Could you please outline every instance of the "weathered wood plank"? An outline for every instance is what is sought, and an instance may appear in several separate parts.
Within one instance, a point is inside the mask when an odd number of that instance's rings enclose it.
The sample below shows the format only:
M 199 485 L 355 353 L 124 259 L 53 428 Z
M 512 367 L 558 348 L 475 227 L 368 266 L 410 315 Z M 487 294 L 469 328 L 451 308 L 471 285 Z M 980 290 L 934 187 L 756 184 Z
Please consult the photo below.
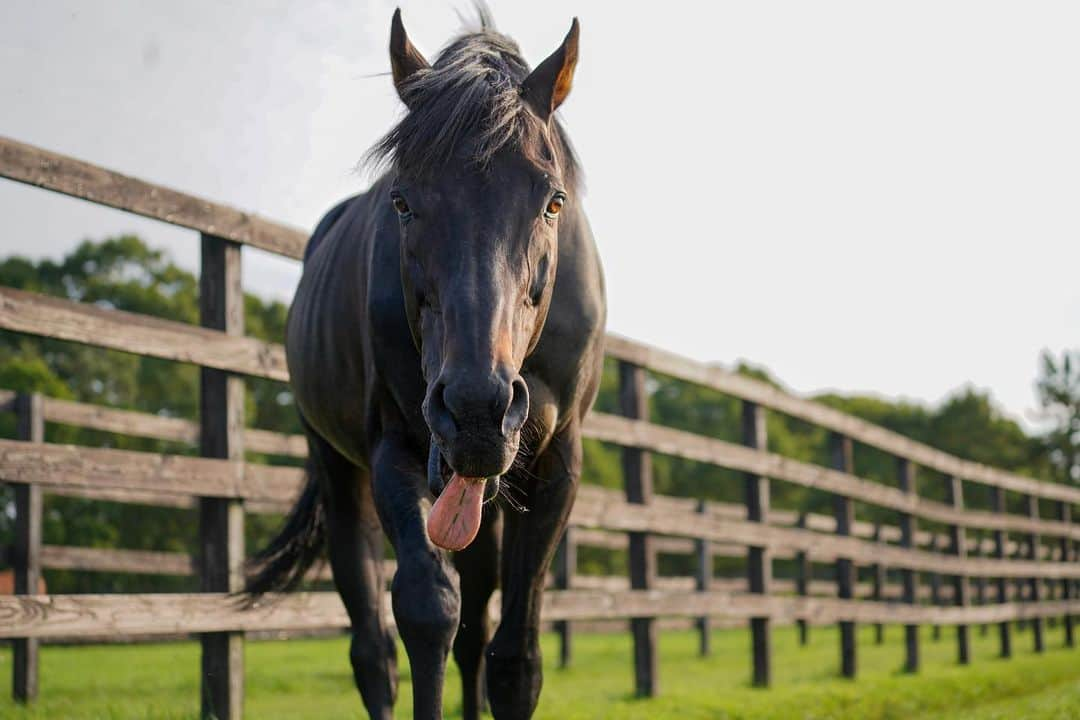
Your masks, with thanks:
M 126 410 L 53 398 L 45 398 L 45 417 L 47 421 L 62 424 L 131 436 L 164 440 L 193 445 L 198 441 L 198 424 L 184 419 L 156 415 L 149 413 Z
M 196 569 L 192 557 L 186 553 L 119 549 L 45 545 L 42 549 L 42 563 L 45 568 L 87 571 L 184 576 L 194 575 Z
M 70 157 L 18 142 L 9 138 L 0 137 L 0 176 L 98 204 L 130 212 L 138 215 L 225 238 L 295 259 L 301 258 L 307 242 L 307 234 L 300 230 L 236 209 L 96 166 Z
M 574 575 L 571 581 L 571 587 L 577 589 L 613 591 L 631 590 L 628 578 L 619 576 Z M 697 591 L 698 587 L 697 577 L 661 576 L 656 578 L 655 587 L 662 590 Z M 748 592 L 745 578 L 720 577 L 711 579 L 708 589 L 717 589 L 732 592 Z M 808 583 L 807 595 L 823 597 L 836 597 L 836 583 L 822 580 Z M 778 596 L 796 594 L 798 589 L 795 580 L 779 578 L 773 578 L 773 593 Z M 880 600 L 882 602 L 904 602 L 902 594 L 902 585 L 893 583 L 885 584 Z M 856 587 L 856 597 L 873 600 L 873 585 L 869 583 L 859 583 Z M 920 599 L 929 599 L 929 588 L 922 587 L 919 594 Z M 947 599 L 952 599 L 952 588 L 945 587 L 942 595 Z
M 93 548 L 51 545 L 42 545 L 42 567 L 50 569 L 159 575 L 189 576 L 198 573 L 197 561 L 186 553 L 106 548 Z M 314 566 L 306 576 L 308 580 L 331 580 L 329 565 L 324 564 Z M 388 570 L 384 574 L 393 575 L 394 561 L 386 561 Z
M 1080 529 L 1057 522 L 966 510 L 960 512 L 948 505 L 905 494 L 896 489 L 854 476 L 850 473 L 795 460 L 776 454 L 755 450 L 738 445 L 642 421 L 595 413 L 586 418 L 585 429 L 589 437 L 630 447 L 636 447 L 745 472 L 752 473 L 844 496 L 850 499 L 917 515 L 929 521 L 973 527 L 998 528 L 1020 532 L 1040 532 L 1044 534 L 1075 536 Z
M 791 550 L 804 549 L 823 558 L 850 557 L 857 563 L 866 564 L 879 560 L 891 566 L 920 570 L 993 576 L 1003 574 L 1013 577 L 1067 577 L 1080 576 L 1080 569 L 1061 563 L 1035 563 L 1021 560 L 961 559 L 925 551 L 909 551 L 898 547 L 878 544 L 854 537 L 833 535 L 791 528 L 759 525 L 745 521 L 726 520 L 719 521 L 702 518 L 694 512 L 636 505 L 620 501 L 617 493 L 593 486 L 581 486 L 570 521 L 578 526 L 611 530 L 636 531 L 687 537 L 702 537 L 719 543 L 764 544 L 772 548 Z
M 105 348 L 284 381 L 288 379 L 283 347 L 252 338 L 230 336 L 222 332 L 134 313 L 112 310 L 0 286 L 0 329 L 70 341 Z
M 110 488 L 119 491 L 116 501 L 137 501 L 174 497 L 189 503 L 191 494 L 215 493 L 219 496 L 255 498 L 267 503 L 266 512 L 287 508 L 301 487 L 302 473 L 300 469 L 236 463 L 228 461 L 117 450 L 27 443 L 0 439 L 0 477 L 8 481 L 42 484 L 48 492 L 79 490 L 98 497 Z M 677 538 L 705 538 L 720 546 L 764 544 L 778 554 L 803 550 L 824 561 L 844 554 L 863 564 L 878 560 L 896 568 L 1018 578 L 1037 577 L 1060 579 L 1080 577 L 1080 568 L 1075 564 L 970 558 L 963 560 L 919 550 L 910 552 L 896 546 L 876 544 L 856 537 L 843 537 L 794 528 L 765 526 L 743 520 L 723 520 L 700 516 L 692 510 L 637 505 L 625 502 L 617 492 L 586 485 L 581 487 L 571 518 L 573 526 L 599 530 L 661 534 Z
M 0 136 L 0 176 L 188 228 L 297 259 L 301 258 L 308 239 L 305 232 L 229 207 L 111 171 L 86 162 Z M 823 405 L 791 395 L 765 383 L 609 333 L 606 351 L 616 358 L 650 368 L 657 372 L 697 383 L 823 427 L 939 472 L 981 483 L 1052 500 L 1080 503 L 1080 490 L 1021 477 L 952 456 Z
M 61 486 L 143 491 L 180 496 L 251 497 L 288 503 L 297 495 L 302 479 L 302 470 L 294 468 L 277 467 L 224 460 L 53 444 L 25 443 L 0 439 L 0 476 L 9 482 L 38 484 L 48 487 Z
M 187 633 L 271 630 L 298 631 L 348 626 L 348 619 L 337 593 L 326 592 L 267 597 L 253 608 L 245 607 L 237 597 L 219 593 L 179 594 L 37 595 L 0 597 L 0 638 L 23 637 L 44 638 L 113 635 L 169 635 Z M 946 625 L 964 623 L 997 622 L 1080 612 L 1080 600 L 946 608 L 825 598 L 767 597 L 715 590 L 704 593 L 652 589 L 617 592 L 582 590 L 552 591 L 544 594 L 543 621 L 623 619 L 649 613 L 657 616 L 694 618 L 703 614 L 744 620 L 765 611 L 774 622 L 788 624 L 801 617 L 814 624 L 830 624 L 845 620 L 856 622 L 936 622 Z M 499 607 L 496 595 L 491 608 Z
M 162 593 L 121 595 L 61 595 L 0 598 L 0 637 L 10 637 L 19 632 L 38 637 L 48 637 L 111 634 L 162 634 L 216 632 L 248 630 L 301 630 L 333 626 L 348 627 L 348 619 L 337 593 L 298 593 L 268 599 L 253 608 L 245 608 L 239 598 L 221 593 L 177 594 Z
M 738 446 L 648 423 L 636 423 L 614 416 L 595 413 L 586 420 L 586 435 L 605 441 L 623 443 L 699 461 L 716 463 L 750 472 L 760 469 L 760 463 Z M 46 420 L 128 434 L 191 442 L 197 437 L 197 425 L 188 421 L 46 398 Z M 995 513 L 957 512 L 946 505 L 924 501 L 906 501 L 876 494 L 877 484 L 860 481 L 870 488 L 870 495 L 859 492 L 859 488 L 833 484 L 825 488 L 843 494 L 851 494 L 860 500 L 905 512 L 913 506 L 928 520 L 972 527 L 998 528 L 1018 532 L 1031 532 L 1080 539 L 1080 527 L 1059 521 L 1046 521 Z M 248 449 L 267 453 L 301 456 L 307 453 L 303 436 L 277 434 L 262 430 L 246 429 L 245 442 Z M 809 476 L 824 469 L 791 461 L 785 468 L 796 472 L 779 472 L 776 477 L 805 486 L 815 486 Z M 656 539 L 658 552 L 689 553 L 693 551 L 692 543 L 671 539 Z M 812 514 L 807 517 L 808 527 L 825 532 L 835 531 L 835 518 Z M 710 504 L 711 513 L 720 517 L 744 517 L 744 511 L 738 505 Z M 852 527 L 853 536 L 872 537 L 875 528 L 869 523 L 856 522 Z M 657 497 L 657 501 L 676 507 L 693 508 L 693 499 Z M 785 524 L 795 524 L 796 513 L 773 511 L 770 518 Z M 887 526 L 882 528 L 881 539 L 893 542 L 900 540 L 900 528 Z M 929 533 L 917 533 L 917 544 L 929 544 Z M 993 541 L 987 539 L 986 552 L 992 549 Z M 1039 548 L 1045 557 L 1048 550 Z
M 47 421 L 130 436 L 157 439 L 195 445 L 199 439 L 199 424 L 189 420 L 52 398 L 45 398 L 45 417 Z M 247 451 L 286 456 L 305 457 L 307 453 L 306 440 L 302 435 L 291 435 L 258 429 L 248 428 L 244 430 L 244 444 Z
M 746 472 L 756 472 L 779 456 L 764 455 L 760 458 L 746 448 L 648 423 L 634 423 L 624 418 L 596 413 L 590 416 L 586 424 L 587 435 L 603 440 L 623 443 L 699 461 L 712 462 Z M 903 500 L 899 494 L 880 495 L 878 489 L 890 491 L 877 484 L 853 478 L 854 486 L 834 472 L 832 481 L 821 488 L 904 512 L 912 509 L 929 520 L 972 527 L 998 528 L 1020 532 L 1032 532 L 1080 539 L 1080 527 L 1065 522 L 1038 520 L 993 513 L 959 512 L 943 504 L 917 500 Z M 197 432 L 196 425 L 188 421 L 47 399 L 46 419 L 124 433 L 175 440 L 190 440 Z M 244 432 L 248 449 L 262 452 L 300 456 L 306 454 L 305 438 L 250 429 Z M 788 460 L 774 477 L 805 486 L 817 487 L 814 475 L 830 470 Z M 693 553 L 693 543 L 671 539 L 655 539 L 657 552 Z M 835 531 L 835 519 L 821 515 L 808 515 L 807 522 L 810 528 L 826 532 Z M 718 517 L 743 517 L 745 511 L 736 505 L 710 504 L 711 512 Z M 695 500 L 682 498 L 656 498 L 666 506 L 692 508 Z M 854 536 L 871 537 L 875 530 L 871 524 L 856 522 L 851 530 Z M 795 513 L 773 512 L 770 518 L 790 525 L 796 521 Z M 884 527 L 881 538 L 890 541 L 899 541 L 900 528 Z M 921 533 L 916 537 L 919 544 L 928 544 L 929 534 Z M 141 425 L 147 432 L 134 432 Z
M 615 550 L 624 550 L 629 546 L 626 534 L 599 529 L 580 527 L 577 534 L 579 544 Z M 654 549 L 659 553 L 688 555 L 695 552 L 694 541 L 672 536 L 658 536 L 653 538 Z M 744 510 L 738 505 L 709 502 L 706 516 L 719 522 L 730 520 L 740 521 L 744 519 Z M 805 526 L 821 533 L 835 533 L 835 518 L 813 514 L 806 514 Z M 739 544 L 711 542 L 712 554 L 723 557 L 741 557 L 745 555 L 745 548 Z M 770 514 L 771 523 L 777 526 L 798 525 L 800 520 L 794 513 L 773 510 Z M 673 506 L 676 512 L 685 512 L 694 502 L 683 503 L 684 498 L 672 498 L 656 495 L 653 503 L 661 507 L 671 500 L 678 500 Z M 880 538 L 898 543 L 901 541 L 900 526 L 882 526 Z M 868 539 L 873 537 L 873 527 L 870 523 L 855 522 L 852 535 Z M 932 532 L 916 530 L 913 547 L 928 546 L 934 536 Z M 779 547 L 773 550 L 774 558 L 790 559 L 796 556 L 791 548 Z M 992 538 L 986 538 L 981 547 L 984 555 L 992 554 L 994 545 Z M 817 553 L 815 558 L 822 561 L 832 559 L 823 553 Z M 1010 553 L 1015 547 L 1015 542 L 1008 542 L 1006 548 Z M 943 535 L 937 539 L 940 544 L 947 539 Z
M 302 435 L 292 435 L 259 429 L 247 428 L 244 433 L 244 444 L 247 451 L 276 455 L 302 458 L 307 456 L 307 439 Z
M 1019 476 L 973 462 L 963 460 L 824 405 L 791 395 L 769 384 L 711 365 L 700 363 L 664 350 L 609 333 L 606 339 L 606 352 L 617 359 L 642 365 L 656 372 L 715 389 L 725 394 L 748 401 L 841 434 L 899 457 L 905 457 L 920 466 L 952 476 L 1021 493 L 1034 494 L 1046 499 L 1080 503 L 1080 489 Z
M 100 501 L 144 505 L 155 507 L 165 507 L 179 509 L 192 509 L 195 503 L 192 497 L 152 491 L 85 486 L 47 485 L 42 487 L 48 495 L 77 498 Z

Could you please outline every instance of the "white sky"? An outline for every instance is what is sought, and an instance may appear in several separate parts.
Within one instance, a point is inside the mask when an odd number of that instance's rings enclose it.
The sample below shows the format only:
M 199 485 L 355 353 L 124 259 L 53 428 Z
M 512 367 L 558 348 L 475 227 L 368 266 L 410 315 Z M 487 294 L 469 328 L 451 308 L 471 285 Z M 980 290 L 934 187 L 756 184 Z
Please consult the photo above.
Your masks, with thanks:
M 641 4 L 558 0 L 531 3 L 491 1 L 499 28 L 515 37 L 534 66 L 557 46 L 575 13 L 582 22 L 581 55 L 574 90 L 562 113 L 588 174 L 586 203 L 607 270 L 612 330 L 703 360 L 732 364 L 740 357 L 766 366 L 795 391 L 869 392 L 934 402 L 965 382 L 990 389 L 1010 414 L 1023 419 L 1034 406 L 1032 387 L 1041 348 L 1077 347 L 1080 312 L 1080 4 L 1059 2 L 781 2 Z M 398 118 L 400 108 L 387 76 L 386 44 L 393 2 L 106 2 L 7 0 L 0 4 L 0 134 L 307 228 L 331 205 L 367 182 L 351 171 L 365 149 Z M 0 180 L 1 252 L 58 257 L 83 238 L 135 231 L 195 269 L 196 234 Z M 402 1 L 405 22 L 416 45 L 431 58 L 461 25 L 450 2 Z M 298 276 L 298 264 L 245 250 L 247 289 L 288 300 Z

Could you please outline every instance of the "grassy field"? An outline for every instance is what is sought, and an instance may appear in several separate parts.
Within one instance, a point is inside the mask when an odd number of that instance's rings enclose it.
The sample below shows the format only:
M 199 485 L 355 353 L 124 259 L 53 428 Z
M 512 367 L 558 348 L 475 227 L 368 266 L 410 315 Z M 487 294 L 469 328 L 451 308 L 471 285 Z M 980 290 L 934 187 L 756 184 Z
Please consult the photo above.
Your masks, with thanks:
M 575 667 L 563 671 L 554 667 L 555 637 L 544 637 L 545 687 L 537 718 L 555 720 L 592 719 L 801 718 L 805 720 L 850 719 L 966 718 L 971 720 L 1080 719 L 1080 650 L 1064 650 L 1061 627 L 1047 629 L 1048 652 L 1038 657 L 1031 652 L 1031 633 L 1016 633 L 1014 660 L 996 660 L 996 629 L 985 636 L 974 630 L 974 663 L 968 667 L 956 667 L 953 631 L 946 627 L 936 643 L 927 629 L 923 637 L 924 670 L 917 676 L 902 675 L 902 629 L 889 626 L 884 645 L 874 645 L 871 628 L 861 630 L 859 649 L 860 678 L 853 682 L 838 679 L 838 639 L 834 628 L 812 628 L 811 644 L 801 648 L 791 627 L 775 630 L 775 687 L 766 691 L 748 687 L 748 631 L 716 631 L 711 658 L 698 658 L 696 636 L 690 632 L 663 633 L 660 641 L 661 698 L 641 701 L 631 696 L 630 639 L 625 635 L 580 635 L 575 642 Z M 198 646 L 192 642 L 156 645 L 43 648 L 41 698 L 31 710 L 15 707 L 7 697 L 0 699 L 0 717 L 13 720 L 77 718 L 137 719 L 196 718 L 198 693 Z M 247 647 L 247 718 L 348 718 L 363 716 L 347 665 L 347 640 L 339 639 L 249 643 Z M 450 672 L 446 701 L 448 718 L 460 713 L 460 695 L 456 673 Z M 410 718 L 410 680 L 406 666 L 403 671 L 397 717 Z M 0 670 L 10 678 L 10 649 L 0 655 Z

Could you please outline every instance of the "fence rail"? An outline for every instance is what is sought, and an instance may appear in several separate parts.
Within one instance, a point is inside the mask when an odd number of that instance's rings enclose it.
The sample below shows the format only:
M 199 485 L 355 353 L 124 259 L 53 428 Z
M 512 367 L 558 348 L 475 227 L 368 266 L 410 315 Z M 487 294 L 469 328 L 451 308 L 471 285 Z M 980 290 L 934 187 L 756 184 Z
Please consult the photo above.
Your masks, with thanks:
M 621 447 L 624 490 L 582 485 L 545 599 L 542 616 L 560 631 L 562 663 L 572 663 L 572 632 L 586 622 L 629 622 L 634 641 L 634 683 L 639 695 L 658 694 L 656 636 L 663 617 L 696 624 L 706 654 L 711 622 L 747 622 L 752 634 L 752 681 L 765 687 L 771 681 L 772 626 L 797 622 L 804 642 L 809 625 L 839 623 L 843 674 L 857 674 L 856 623 L 889 624 L 905 624 L 907 670 L 919 669 L 918 625 L 957 625 L 958 661 L 970 662 L 969 625 L 998 624 L 1002 656 L 1011 653 L 1012 623 L 1029 622 L 1037 651 L 1044 649 L 1043 620 L 1062 617 L 1067 645 L 1074 645 L 1074 619 L 1080 612 L 1080 525 L 1073 524 L 1080 489 L 1023 477 L 955 457 L 773 386 L 610 334 L 606 351 L 619 365 L 620 415 L 592 413 L 585 423 L 585 436 Z M 242 427 L 243 376 L 288 380 L 283 346 L 244 336 L 239 274 L 242 244 L 299 259 L 307 235 L 259 217 L 1 137 L 0 176 L 194 230 L 201 233 L 200 326 L 136 314 L 0 287 L 0 329 L 196 365 L 201 368 L 201 423 L 0 390 L 0 408 L 17 414 L 17 440 L 0 440 L 0 479 L 15 487 L 16 539 L 8 555 L 15 572 L 15 596 L 0 598 L 0 637 L 13 639 L 15 696 L 28 701 L 37 693 L 37 650 L 40 640 L 202 634 L 204 716 L 242 717 L 243 632 L 308 632 L 348 626 L 344 611 L 335 593 L 295 593 L 245 608 L 230 593 L 240 587 L 245 513 L 280 513 L 287 509 L 301 482 L 301 470 L 256 462 L 261 454 L 303 458 L 307 443 L 298 436 Z M 197 556 L 137 550 L 67 547 L 42 543 L 42 493 L 199 510 L 201 547 Z M 742 402 L 743 433 L 739 444 L 650 423 L 646 379 L 649 372 L 699 384 Z M 181 594 L 34 595 L 42 568 L 199 577 L 202 592 Z M 745 502 L 737 505 L 661 496 L 653 490 L 651 458 L 656 453 L 718 466 L 742 473 Z M 828 430 L 832 454 L 828 468 L 768 451 L 764 420 L 771 411 Z M 46 422 L 195 446 L 201 457 L 44 443 Z M 828 493 L 835 499 L 832 516 L 771 507 L 771 484 L 778 482 Z M 626 552 L 628 577 L 592 576 L 578 572 L 579 546 Z M 895 486 L 857 476 L 853 459 L 863 445 L 892 456 L 898 461 Z M 657 572 L 660 553 L 696 557 L 694 577 L 663 577 Z M 946 502 L 931 500 L 919 493 L 918 467 L 946 476 Z M 965 484 L 983 486 L 993 494 L 993 511 L 966 507 Z M 856 502 L 896 513 L 896 525 L 858 521 Z M 716 557 L 743 559 L 744 578 L 715 576 Z M 1010 497 L 1025 502 L 1025 514 L 1007 513 Z M 831 567 L 830 580 L 815 577 L 814 565 Z M 787 575 L 773 577 L 780 560 Z M 310 577 L 327 579 L 325 568 Z

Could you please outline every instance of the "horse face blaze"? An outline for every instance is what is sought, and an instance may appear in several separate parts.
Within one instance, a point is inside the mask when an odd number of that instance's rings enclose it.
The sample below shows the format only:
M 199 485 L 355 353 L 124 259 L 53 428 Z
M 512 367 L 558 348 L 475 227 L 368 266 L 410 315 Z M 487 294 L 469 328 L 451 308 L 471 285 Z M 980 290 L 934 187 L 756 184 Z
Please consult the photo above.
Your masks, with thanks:
M 422 182 L 400 178 L 390 198 L 401 220 L 401 274 L 410 326 L 421 357 L 427 388 L 423 411 L 433 439 L 428 470 L 432 491 L 438 494 L 454 474 L 472 478 L 498 477 L 512 466 L 529 410 L 529 388 L 521 373 L 523 363 L 537 341 L 546 318 L 555 276 L 558 216 L 567 200 L 557 181 L 521 157 L 502 154 L 491 161 L 496 166 L 485 172 L 464 164 L 436 179 Z

